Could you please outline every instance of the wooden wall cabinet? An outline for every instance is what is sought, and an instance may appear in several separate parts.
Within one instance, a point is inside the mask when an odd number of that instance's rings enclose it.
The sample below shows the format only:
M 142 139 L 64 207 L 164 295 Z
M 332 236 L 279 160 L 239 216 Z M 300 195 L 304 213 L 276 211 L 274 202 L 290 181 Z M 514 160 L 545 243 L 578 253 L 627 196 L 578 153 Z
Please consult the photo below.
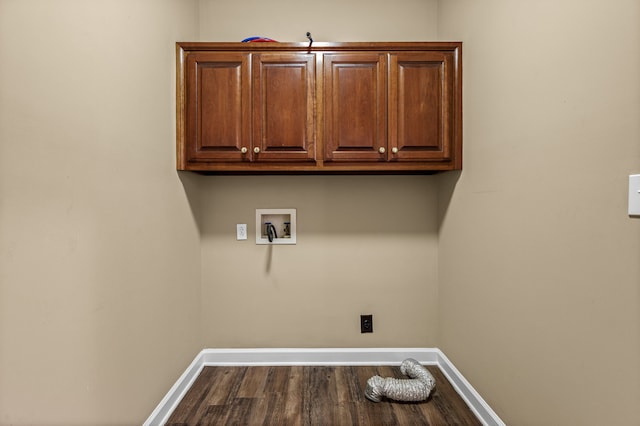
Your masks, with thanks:
M 461 42 L 402 42 L 398 43 L 314 43 L 311 48 L 305 43 L 177 43 L 177 169 L 204 172 L 240 173 L 411 172 L 435 172 L 462 168 Z

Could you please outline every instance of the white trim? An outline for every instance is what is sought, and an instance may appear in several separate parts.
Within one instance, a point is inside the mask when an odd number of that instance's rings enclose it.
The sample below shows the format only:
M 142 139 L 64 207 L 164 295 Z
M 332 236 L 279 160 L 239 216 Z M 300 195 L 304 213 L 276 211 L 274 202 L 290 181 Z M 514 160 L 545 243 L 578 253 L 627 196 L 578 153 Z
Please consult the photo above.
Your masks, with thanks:
M 198 376 L 204 367 L 203 358 L 203 350 L 196 357 L 187 369 L 176 382 L 144 423 L 143 426 L 149 426 L 164 425 L 170 416 Z
M 439 360 L 437 364 L 454 388 L 478 418 L 487 426 L 506 426 L 505 424 L 493 410 L 444 354 L 437 348 Z
M 244 365 L 248 366 L 271 365 L 398 365 L 406 358 L 413 358 L 425 365 L 437 365 L 469 407 L 485 426 L 506 426 L 503 422 L 442 352 L 436 348 L 259 348 L 255 349 L 205 349 L 200 352 L 145 422 L 144 426 L 163 426 L 205 366 Z

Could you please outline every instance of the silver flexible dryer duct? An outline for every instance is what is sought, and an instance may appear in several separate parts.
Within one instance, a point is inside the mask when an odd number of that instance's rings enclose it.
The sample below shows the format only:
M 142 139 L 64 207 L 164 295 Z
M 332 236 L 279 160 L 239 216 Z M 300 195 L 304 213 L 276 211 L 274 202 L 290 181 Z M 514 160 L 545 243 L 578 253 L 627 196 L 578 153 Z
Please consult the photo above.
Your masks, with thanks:
M 402 374 L 409 376 L 409 379 L 383 378 L 377 375 L 370 378 L 367 382 L 367 386 L 365 392 L 365 396 L 370 400 L 374 402 L 380 402 L 382 397 L 386 397 L 398 401 L 421 401 L 426 400 L 435 386 L 435 379 L 428 370 L 414 359 L 409 358 L 403 361 L 400 367 Z

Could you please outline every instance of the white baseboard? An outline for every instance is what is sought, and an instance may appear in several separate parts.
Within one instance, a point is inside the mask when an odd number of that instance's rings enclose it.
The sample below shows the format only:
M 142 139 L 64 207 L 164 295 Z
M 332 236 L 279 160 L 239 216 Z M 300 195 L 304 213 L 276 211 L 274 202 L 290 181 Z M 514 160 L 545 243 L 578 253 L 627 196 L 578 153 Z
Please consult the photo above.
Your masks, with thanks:
M 399 365 L 405 358 L 413 358 L 425 365 L 437 365 L 469 407 L 483 424 L 490 426 L 505 426 L 505 424 L 489 406 L 441 351 L 436 348 L 327 348 L 284 348 L 280 349 L 261 348 L 257 349 L 205 349 L 201 351 L 144 423 L 144 426 L 163 426 L 205 366 L 256 365 Z

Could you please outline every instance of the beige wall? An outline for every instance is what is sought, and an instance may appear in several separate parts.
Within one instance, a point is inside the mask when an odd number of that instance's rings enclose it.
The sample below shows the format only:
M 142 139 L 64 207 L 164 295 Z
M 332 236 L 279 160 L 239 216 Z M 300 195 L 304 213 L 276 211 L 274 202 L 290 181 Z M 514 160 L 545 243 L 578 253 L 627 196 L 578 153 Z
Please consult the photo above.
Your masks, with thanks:
M 210 347 L 431 347 L 436 345 L 437 321 L 437 242 L 436 189 L 433 177 L 371 176 L 268 176 L 264 177 L 208 177 L 203 189 L 202 250 L 203 278 L 202 309 L 204 345 Z M 255 244 L 255 208 L 297 208 L 297 245 L 273 246 Z M 374 334 L 360 334 L 359 315 L 374 314 Z M 248 223 L 250 237 L 249 241 L 235 241 L 235 223 Z
M 257 35 L 268 37 L 280 41 L 306 41 L 305 32 L 311 32 L 315 41 L 395 41 L 434 40 L 437 34 L 437 0 L 338 0 L 316 1 L 282 0 L 275 2 L 267 2 L 259 0 L 229 1 L 199 0 L 200 36 L 203 41 L 240 41 L 248 36 Z
M 0 1 L 0 425 L 140 425 L 201 348 L 199 334 L 199 235 L 183 185 L 174 169 L 174 74 L 175 40 L 197 37 L 197 18 L 194 2 L 174 1 Z
M 284 177 L 202 177 L 200 189 L 203 194 L 201 214 L 203 282 L 202 295 L 203 340 L 205 347 L 372 347 L 435 346 L 437 330 L 437 220 L 435 177 L 431 176 L 326 176 Z M 436 1 L 372 2 L 363 1 L 306 3 L 291 0 L 275 4 L 258 1 L 234 2 L 200 1 L 201 40 L 239 40 L 251 35 L 261 35 L 284 41 L 304 41 L 306 31 L 312 32 L 316 41 L 428 40 L 436 37 Z M 297 208 L 298 245 L 270 247 L 255 244 L 255 211 L 259 208 Z M 360 314 L 374 314 L 374 334 L 360 334 Z M 248 223 L 251 241 L 235 241 L 236 223 Z
M 610 2 L 566 0 L 550 2 L 448 0 L 440 2 L 439 37 L 464 41 L 464 114 L 465 166 L 454 191 L 446 190 L 441 201 L 439 303 L 441 348 L 509 425 L 640 425 L 640 220 L 627 218 L 627 175 L 640 172 L 640 2 L 633 0 Z M 442 176 L 441 189 L 455 185 L 455 175 Z

